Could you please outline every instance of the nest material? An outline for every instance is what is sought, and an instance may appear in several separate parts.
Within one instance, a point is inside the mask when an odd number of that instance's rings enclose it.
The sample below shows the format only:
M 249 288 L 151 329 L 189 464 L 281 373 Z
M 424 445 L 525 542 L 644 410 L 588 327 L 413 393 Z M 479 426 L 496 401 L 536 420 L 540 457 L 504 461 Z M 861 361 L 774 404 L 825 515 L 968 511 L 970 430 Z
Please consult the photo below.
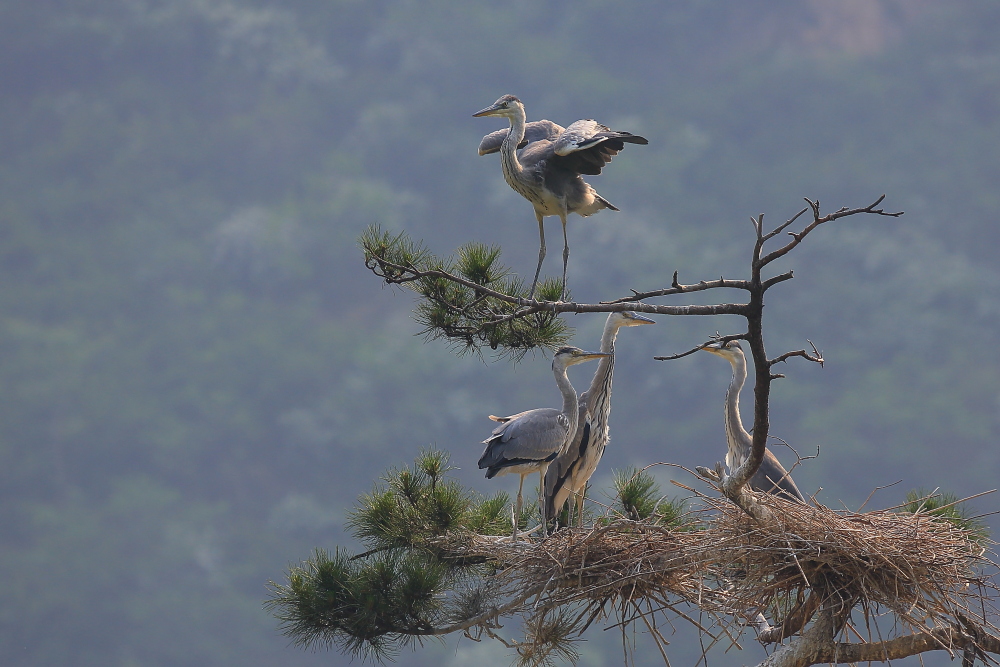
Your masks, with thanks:
M 564 529 L 544 539 L 515 543 L 469 534 L 447 536 L 437 546 L 456 556 L 481 558 L 499 568 L 491 585 L 508 592 L 538 591 L 540 598 L 504 612 L 530 617 L 575 602 L 592 611 L 591 620 L 609 604 L 679 611 L 677 604 L 687 602 L 714 615 L 721 625 L 742 624 L 759 613 L 785 617 L 803 607 L 810 592 L 838 599 L 848 608 L 887 609 L 906 625 L 916 629 L 961 623 L 973 617 L 979 626 L 993 630 L 992 593 L 997 592 L 992 564 L 975 535 L 943 519 L 927 515 L 881 511 L 849 513 L 762 496 L 758 500 L 772 511 L 770 521 L 758 522 L 724 499 L 706 499 L 702 522 L 671 528 L 622 519 L 594 529 Z

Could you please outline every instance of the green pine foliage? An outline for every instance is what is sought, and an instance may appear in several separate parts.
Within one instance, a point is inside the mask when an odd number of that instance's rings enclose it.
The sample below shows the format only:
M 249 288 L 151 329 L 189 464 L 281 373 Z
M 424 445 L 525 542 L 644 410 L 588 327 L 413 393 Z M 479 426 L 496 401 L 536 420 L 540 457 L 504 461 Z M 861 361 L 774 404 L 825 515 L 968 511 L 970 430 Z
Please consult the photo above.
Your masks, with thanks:
M 398 548 L 427 549 L 428 539 L 456 530 L 471 530 L 480 534 L 495 535 L 509 534 L 512 529 L 506 509 L 510 502 L 507 494 L 501 492 L 489 497 L 484 497 L 465 488 L 456 481 L 444 476 L 453 469 L 447 452 L 428 448 L 420 452 L 412 466 L 389 470 L 370 493 L 364 494 L 348 518 L 347 525 L 356 537 L 371 548 L 380 550 Z
M 519 667 L 553 667 L 567 664 L 576 665 L 580 657 L 580 653 L 576 648 L 576 642 L 580 641 L 576 636 L 579 629 L 577 621 L 566 609 L 558 609 L 543 615 L 539 618 L 526 642 L 518 647 L 518 655 L 515 665 Z
M 916 514 L 920 513 L 943 519 L 951 523 L 958 528 L 968 531 L 970 538 L 977 543 L 983 544 L 989 540 L 989 529 L 983 520 L 972 515 L 972 511 L 966 503 L 960 502 L 958 496 L 949 492 L 928 491 L 922 488 L 908 491 L 906 498 L 906 504 L 902 507 L 902 511 Z
M 682 499 L 671 499 L 661 494 L 660 488 L 651 474 L 644 470 L 631 467 L 613 471 L 613 482 L 616 493 L 615 501 L 618 510 L 629 519 L 637 521 L 650 521 L 657 524 L 681 527 L 687 522 L 685 510 L 686 502 Z
M 487 535 L 509 535 L 512 529 L 508 511 L 510 498 L 502 492 L 485 498 L 446 476 L 452 469 L 448 453 L 434 449 L 421 450 L 412 466 L 389 470 L 374 489 L 360 498 L 346 525 L 369 550 L 357 556 L 338 549 L 331 553 L 317 549 L 311 558 L 289 569 L 286 584 L 270 582 L 271 596 L 265 605 L 280 622 L 282 630 L 295 644 L 305 647 L 338 647 L 343 653 L 382 661 L 395 655 L 398 650 L 432 633 L 433 628 L 444 622 L 468 619 L 481 613 L 493 602 L 489 595 L 474 583 L 481 572 L 480 562 L 441 558 L 432 540 L 449 532 L 470 531 Z
M 449 569 L 441 563 L 419 552 L 385 551 L 363 561 L 355 559 L 339 548 L 332 553 L 318 548 L 311 559 L 288 570 L 288 584 L 270 583 L 272 597 L 264 604 L 280 621 L 283 632 L 297 645 L 307 648 L 336 646 L 346 653 L 382 661 L 393 656 L 398 650 L 426 632 L 429 620 L 437 618 L 441 613 L 443 601 L 438 594 L 449 578 Z
M 557 348 L 569 339 L 570 329 L 561 318 L 551 312 L 536 312 L 523 317 L 511 317 L 522 308 L 475 287 L 480 286 L 504 295 L 525 299 L 530 295 L 523 280 L 499 262 L 500 248 L 475 242 L 460 247 L 453 258 L 439 259 L 420 242 L 414 242 L 404 231 L 394 235 L 373 224 L 359 238 L 366 266 L 387 283 L 405 286 L 420 295 L 414 311 L 415 320 L 423 327 L 422 333 L 428 340 L 445 339 L 460 353 L 472 353 L 482 356 L 487 348 L 500 358 L 506 357 L 518 361 L 530 350 Z M 542 301 L 556 301 L 562 297 L 561 281 L 549 278 L 538 285 L 537 298 Z M 471 284 L 456 282 L 445 276 L 452 276 Z

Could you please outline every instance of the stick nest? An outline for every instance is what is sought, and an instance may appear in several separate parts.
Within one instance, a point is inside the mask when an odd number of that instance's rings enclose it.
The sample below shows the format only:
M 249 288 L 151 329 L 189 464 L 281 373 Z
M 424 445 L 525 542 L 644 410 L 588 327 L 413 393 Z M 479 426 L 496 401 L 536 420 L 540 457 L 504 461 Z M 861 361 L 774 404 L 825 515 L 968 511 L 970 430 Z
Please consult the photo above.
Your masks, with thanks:
M 911 629 L 963 623 L 969 620 L 992 629 L 995 564 L 987 558 L 983 537 L 939 517 L 882 510 L 854 513 L 795 503 L 760 494 L 757 502 L 771 510 L 769 519 L 758 522 L 725 499 L 703 498 L 705 505 L 685 524 L 669 527 L 620 519 L 594 529 L 563 529 L 546 538 L 515 543 L 467 533 L 447 535 L 435 544 L 450 556 L 488 561 L 497 569 L 489 585 L 511 597 L 533 590 L 541 596 L 533 602 L 501 610 L 531 619 L 554 609 L 577 603 L 585 610 L 578 617 L 586 626 L 614 605 L 633 619 L 647 611 L 671 610 L 685 618 L 683 602 L 710 612 L 728 635 L 734 624 L 741 627 L 761 613 L 779 622 L 795 614 L 811 616 L 819 602 L 810 609 L 810 593 L 843 601 L 846 609 L 889 610 Z

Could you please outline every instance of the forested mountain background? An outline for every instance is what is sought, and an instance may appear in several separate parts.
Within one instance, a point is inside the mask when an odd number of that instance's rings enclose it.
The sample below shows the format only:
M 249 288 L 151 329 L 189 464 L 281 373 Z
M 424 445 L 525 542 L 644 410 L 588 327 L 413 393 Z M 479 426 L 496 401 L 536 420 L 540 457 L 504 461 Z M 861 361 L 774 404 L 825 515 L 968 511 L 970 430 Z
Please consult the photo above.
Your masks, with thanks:
M 577 301 L 595 301 L 667 286 L 675 269 L 683 282 L 747 275 L 755 213 L 777 224 L 796 212 L 807 195 L 826 208 L 868 204 L 882 193 L 903 218 L 855 218 L 822 227 L 781 264 L 797 276 L 770 291 L 764 331 L 772 355 L 813 340 L 826 355 L 826 368 L 792 360 L 773 393 L 772 431 L 812 459 L 794 472 L 800 487 L 828 505 L 858 507 L 875 487 L 902 481 L 876 494 L 868 506 L 896 506 L 911 487 L 942 488 L 965 497 L 997 486 L 1000 391 L 1000 226 L 1000 4 L 987 0 L 744 0 L 653 3 L 595 0 L 499 3 L 332 0 L 111 0 L 80 2 L 0 2 L 0 407 L 0 663 L 31 666 L 346 665 L 344 655 L 291 648 L 262 608 L 266 583 L 317 547 L 352 546 L 342 527 L 346 512 L 387 466 L 404 464 L 428 444 L 449 450 L 461 480 L 482 491 L 515 490 L 517 479 L 485 480 L 475 468 L 491 415 L 559 403 L 546 357 L 530 355 L 518 366 L 463 357 L 416 337 L 409 294 L 381 286 L 364 267 L 354 239 L 371 222 L 406 231 L 443 255 L 471 239 L 503 245 L 505 262 L 529 277 L 538 249 L 532 209 L 503 182 L 497 156 L 477 157 L 479 138 L 503 124 L 470 116 L 506 92 L 520 96 L 531 120 L 592 118 L 649 137 L 649 146 L 629 146 L 593 184 L 622 211 L 571 219 L 570 286 Z M 662 364 L 651 360 L 743 326 L 734 318 L 658 318 L 657 326 L 621 332 L 610 447 L 594 481 L 598 498 L 613 469 L 658 461 L 710 466 L 724 455 L 722 404 L 730 368 L 707 354 Z M 400 655 L 400 665 L 455 665 L 506 660 L 504 650 L 452 639 Z M 595 628 L 582 648 L 584 666 L 621 661 L 621 635 Z M 596 347 L 604 316 L 568 316 L 581 347 Z M 744 651 L 713 649 L 711 665 L 754 663 L 764 654 L 749 636 Z M 543 272 L 559 274 L 558 223 L 550 222 L 550 254 Z M 652 643 L 637 635 L 636 665 L 659 663 Z M 656 473 L 670 492 L 669 478 L 692 481 L 674 468 Z M 997 508 L 989 495 L 973 503 L 983 513 Z M 580 388 L 593 369 L 570 374 Z

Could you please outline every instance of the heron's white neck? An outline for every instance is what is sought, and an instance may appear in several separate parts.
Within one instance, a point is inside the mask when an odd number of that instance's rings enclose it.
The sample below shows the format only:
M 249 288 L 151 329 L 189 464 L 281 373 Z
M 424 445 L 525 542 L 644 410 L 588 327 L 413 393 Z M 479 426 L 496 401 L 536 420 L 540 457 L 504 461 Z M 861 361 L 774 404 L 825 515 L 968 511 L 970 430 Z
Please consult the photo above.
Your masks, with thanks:
M 745 382 L 747 375 L 746 361 L 741 356 L 730 360 L 733 370 L 733 376 L 726 396 L 725 421 L 728 449 L 726 459 L 727 466 L 731 471 L 738 467 L 749 453 L 751 440 L 748 432 L 744 429 L 741 419 L 739 407 L 739 396 Z
M 520 191 L 514 184 L 522 178 L 523 168 L 517 157 L 517 148 L 525 136 L 526 115 L 522 106 L 516 106 L 514 115 L 509 117 L 511 128 L 501 147 L 501 154 L 502 170 L 506 180 L 515 190 Z
M 603 412 L 609 409 L 609 398 L 611 393 L 614 362 L 615 343 L 617 334 L 622 325 L 609 316 L 602 337 L 600 351 L 610 355 L 600 359 L 589 389 L 587 394 L 588 406 L 592 416 L 597 417 L 597 412 Z
M 563 407 L 562 412 L 568 423 L 567 434 L 567 438 L 576 432 L 579 420 L 578 409 L 578 396 L 568 377 L 567 371 L 567 367 L 560 365 L 553 365 L 553 371 L 557 385 L 563 396 Z

